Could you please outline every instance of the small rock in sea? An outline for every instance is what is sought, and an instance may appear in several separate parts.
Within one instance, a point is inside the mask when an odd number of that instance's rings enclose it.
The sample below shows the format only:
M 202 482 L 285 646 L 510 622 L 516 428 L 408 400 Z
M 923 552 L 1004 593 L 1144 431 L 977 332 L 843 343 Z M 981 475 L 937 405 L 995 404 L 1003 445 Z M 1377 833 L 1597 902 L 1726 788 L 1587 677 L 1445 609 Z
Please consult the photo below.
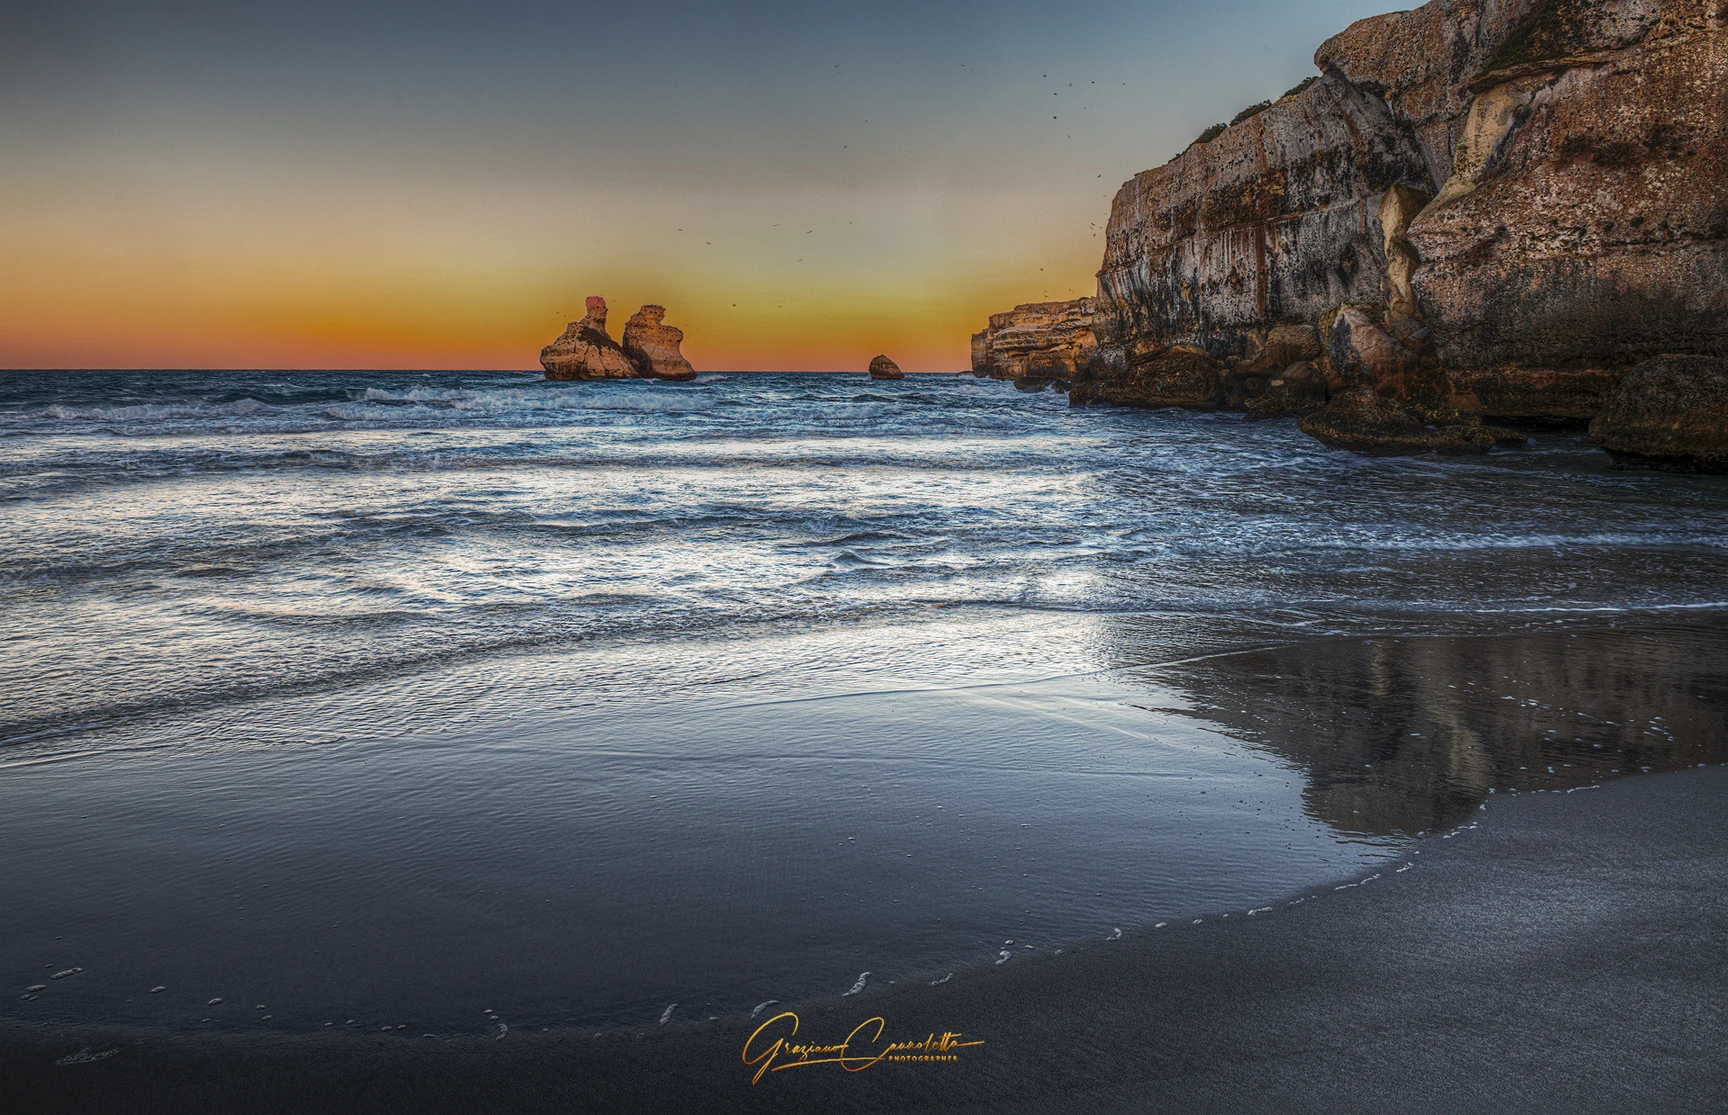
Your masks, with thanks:
M 42 984 L 28 986 L 25 990 L 32 993 L 41 991 L 46 989 L 46 985 Z
M 750 1017 L 754 1018 L 758 1016 L 762 1010 L 771 1005 L 777 1004 L 779 1000 L 768 1000 L 757 1005 L 750 1013 Z
M 676 1003 L 668 1006 L 659 1018 L 658 1023 L 663 1026 L 670 1020 L 677 1005 Z
M 73 967 L 54 973 L 50 978 L 53 980 L 59 980 L 79 973 L 84 970 L 80 967 Z
M 21 1001 L 30 1001 L 38 999 L 39 995 L 35 993 L 25 993 L 20 996 Z
M 165 985 L 159 985 L 150 989 L 150 993 L 153 994 L 160 993 L 166 990 Z
M 219 1005 L 224 1001 L 221 997 L 211 999 L 207 1003 L 207 1005 Z
M 891 380 L 898 380 L 903 378 L 903 373 L 896 363 L 883 353 L 872 359 L 869 366 L 869 373 L 872 379 Z

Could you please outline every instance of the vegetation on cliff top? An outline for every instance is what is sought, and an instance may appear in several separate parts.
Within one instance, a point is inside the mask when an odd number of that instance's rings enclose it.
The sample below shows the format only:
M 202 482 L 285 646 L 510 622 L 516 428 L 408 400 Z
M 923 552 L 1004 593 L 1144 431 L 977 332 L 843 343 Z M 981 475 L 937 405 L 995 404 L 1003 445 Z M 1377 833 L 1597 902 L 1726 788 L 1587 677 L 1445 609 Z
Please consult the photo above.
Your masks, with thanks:
M 1229 125 L 1224 123 L 1217 123 L 1204 130 L 1195 141 L 1193 145 L 1205 144 L 1216 138 L 1226 130 Z
M 1237 114 L 1229 123 L 1232 127 L 1272 107 L 1273 101 L 1267 100 L 1250 106 Z
M 1237 125 L 1271 108 L 1277 102 L 1302 93 L 1319 79 L 1311 76 L 1281 95 L 1277 100 L 1266 100 L 1250 106 L 1235 115 L 1228 124 L 1222 123 L 1215 124 L 1204 130 L 1190 146 L 1208 143 L 1220 135 L 1230 127 Z

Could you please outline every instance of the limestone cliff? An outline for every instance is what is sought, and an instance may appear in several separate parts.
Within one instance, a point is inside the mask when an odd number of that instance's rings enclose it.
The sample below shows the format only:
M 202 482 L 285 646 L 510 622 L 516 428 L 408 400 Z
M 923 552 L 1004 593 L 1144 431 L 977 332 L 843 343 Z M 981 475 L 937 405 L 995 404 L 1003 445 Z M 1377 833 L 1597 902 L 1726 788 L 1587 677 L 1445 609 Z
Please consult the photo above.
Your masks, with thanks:
M 1433 0 L 1419 8 L 1360 21 L 1318 49 L 1319 77 L 1207 134 L 1174 159 L 1125 183 L 1113 202 L 1095 300 L 1019 307 L 973 338 L 974 371 L 1020 377 L 1033 368 L 1072 369 L 1071 402 L 1242 408 L 1259 417 L 1305 413 L 1303 428 L 1333 444 L 1380 451 L 1477 450 L 1519 439 L 1496 423 L 1586 423 L 1634 367 L 1659 354 L 1723 358 L 1728 342 L 1728 0 Z
M 976 376 L 1012 380 L 1027 387 L 1072 380 L 1078 371 L 1086 367 L 1096 348 L 1092 327 L 1094 299 L 1084 298 L 1070 301 L 1021 304 L 1009 312 L 991 315 L 987 329 L 972 336 L 972 371 Z
M 1474 97 L 1458 135 L 1454 165 L 1437 201 L 1413 220 L 1407 237 L 1422 261 L 1412 283 L 1460 408 L 1494 417 L 1589 420 L 1630 367 L 1658 354 L 1728 354 L 1728 7 L 1716 0 L 1555 0 L 1535 14 L 1489 69 L 1469 82 Z

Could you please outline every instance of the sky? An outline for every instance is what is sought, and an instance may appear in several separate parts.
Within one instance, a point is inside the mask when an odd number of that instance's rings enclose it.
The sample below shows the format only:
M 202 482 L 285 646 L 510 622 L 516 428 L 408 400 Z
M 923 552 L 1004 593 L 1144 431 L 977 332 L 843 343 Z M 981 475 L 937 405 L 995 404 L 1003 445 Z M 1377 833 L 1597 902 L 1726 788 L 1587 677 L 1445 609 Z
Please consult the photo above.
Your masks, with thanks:
M 530 368 L 592 293 L 608 299 L 613 337 L 641 303 L 663 303 L 699 370 L 861 370 L 881 351 L 911 372 L 966 369 L 970 334 L 1014 304 L 1092 294 L 1112 195 L 1124 180 L 1177 154 L 1203 129 L 1312 75 L 1314 49 L 1350 22 L 1394 7 L 1385 0 L 1102 0 L 743 3 L 351 2 L 93 3 L 10 0 L 0 7 L 0 368 Z

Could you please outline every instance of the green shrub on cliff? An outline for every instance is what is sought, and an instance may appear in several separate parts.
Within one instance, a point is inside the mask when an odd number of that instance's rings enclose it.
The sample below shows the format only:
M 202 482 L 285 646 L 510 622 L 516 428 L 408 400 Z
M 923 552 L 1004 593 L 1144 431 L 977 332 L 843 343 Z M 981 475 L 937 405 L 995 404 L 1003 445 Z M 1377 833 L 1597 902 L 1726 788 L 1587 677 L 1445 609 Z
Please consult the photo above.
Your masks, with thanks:
M 1220 135 L 1227 129 L 1228 125 L 1223 123 L 1219 123 L 1211 126 L 1204 130 L 1194 142 L 1194 144 L 1205 144 L 1216 138 Z
M 1237 114 L 1230 122 L 1231 127 L 1238 124 L 1272 107 L 1273 101 L 1267 100 L 1248 107 Z

